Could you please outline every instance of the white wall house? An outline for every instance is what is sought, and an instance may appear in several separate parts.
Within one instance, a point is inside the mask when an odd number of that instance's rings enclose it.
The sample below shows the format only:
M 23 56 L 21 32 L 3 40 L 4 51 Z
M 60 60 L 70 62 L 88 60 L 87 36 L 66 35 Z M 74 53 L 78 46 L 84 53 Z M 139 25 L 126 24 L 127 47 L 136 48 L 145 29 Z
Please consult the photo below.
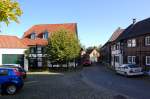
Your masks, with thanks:
M 5 48 L 0 48 L 0 65 L 4 64 L 2 62 L 2 60 L 4 55 L 15 55 L 13 54 L 23 55 L 25 50 L 27 49 L 19 49 Z
M 89 53 L 90 61 L 94 63 L 94 62 L 98 62 L 98 57 L 99 59 L 100 53 L 95 49 L 94 48 L 90 54 Z
M 26 46 L 22 43 L 20 39 L 15 36 L 0 35 L 0 65 L 5 64 L 21 64 L 19 65 L 24 66 L 25 70 L 28 70 L 28 64 L 24 64 L 27 63 L 25 58 L 24 57 L 24 53 L 27 48 L 27 46 Z
M 110 38 L 108 42 L 112 43 L 111 44 L 111 67 L 114 68 L 123 64 L 123 56 L 121 50 L 121 43 L 116 41 L 122 33 L 123 33 L 124 29 L 121 29 L 119 26 L 119 28 L 115 30 L 115 31 Z
M 111 46 L 111 64 L 113 67 L 117 67 L 123 64 L 123 56 L 121 52 L 120 46 L 120 42 L 118 43 L 117 43 Z

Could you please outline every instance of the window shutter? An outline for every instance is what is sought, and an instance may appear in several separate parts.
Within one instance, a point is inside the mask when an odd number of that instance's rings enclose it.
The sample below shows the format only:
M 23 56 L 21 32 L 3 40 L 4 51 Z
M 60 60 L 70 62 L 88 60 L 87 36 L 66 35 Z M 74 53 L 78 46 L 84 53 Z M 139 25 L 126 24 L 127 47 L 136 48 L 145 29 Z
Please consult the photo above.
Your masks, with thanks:
M 145 43 L 147 42 L 145 42 L 146 38 L 144 36 L 143 41 L 143 46 L 147 46 L 146 45 Z
M 136 47 L 138 47 L 140 42 L 139 43 L 139 39 L 136 39 Z
M 135 60 L 136 64 L 139 64 L 139 56 L 136 56 Z
M 141 61 L 143 61 L 143 65 L 146 65 L 146 56 L 143 56 L 143 60 Z
M 127 63 L 127 56 L 124 56 L 123 61 L 124 59 L 123 63 Z

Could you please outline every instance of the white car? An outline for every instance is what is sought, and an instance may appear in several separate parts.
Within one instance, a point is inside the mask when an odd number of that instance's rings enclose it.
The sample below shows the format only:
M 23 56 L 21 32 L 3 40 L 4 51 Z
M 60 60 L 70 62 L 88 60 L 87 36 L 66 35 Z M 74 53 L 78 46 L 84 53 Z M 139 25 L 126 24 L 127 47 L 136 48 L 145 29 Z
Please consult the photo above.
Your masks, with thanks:
M 143 68 L 137 65 L 131 64 L 124 64 L 120 66 L 115 68 L 116 72 L 117 73 L 127 76 L 139 75 L 143 75 L 142 69 Z

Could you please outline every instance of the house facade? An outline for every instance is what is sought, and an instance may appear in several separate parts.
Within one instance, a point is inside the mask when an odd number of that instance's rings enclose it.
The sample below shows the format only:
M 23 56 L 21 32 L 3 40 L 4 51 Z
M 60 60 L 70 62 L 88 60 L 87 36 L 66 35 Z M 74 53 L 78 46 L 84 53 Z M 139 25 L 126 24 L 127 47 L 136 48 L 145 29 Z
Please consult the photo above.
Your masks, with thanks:
M 123 33 L 124 29 L 121 29 L 119 26 L 118 30 L 117 28 L 115 32 L 114 32 L 109 40 L 109 41 L 111 44 L 111 67 L 113 68 L 119 66 L 123 64 L 123 56 L 121 48 L 121 43 L 120 42 L 116 42 L 116 39 Z
M 144 70 L 150 70 L 150 18 L 147 18 L 147 19 L 137 22 L 134 20 L 132 21 L 134 22 L 125 29 L 120 30 L 118 28 L 113 34 L 107 43 L 110 47 L 111 46 L 110 52 L 111 52 L 111 59 L 110 57 L 111 62 L 111 66 L 114 67 L 121 66 L 119 65 L 126 64 L 135 64 L 140 66 L 143 67 Z M 101 47 L 104 48 L 106 48 L 106 46 Z M 106 51 L 106 49 L 102 49 L 105 51 Z M 110 53 L 109 53 L 106 55 L 110 55 Z M 106 57 L 104 54 L 103 56 L 106 58 Z M 108 57 L 107 59 L 109 60 Z
M 19 64 L 25 68 L 25 70 L 28 70 L 28 66 L 26 64 L 25 66 L 26 60 L 24 57 L 24 52 L 27 48 L 28 50 L 28 47 L 22 43 L 20 39 L 19 38 L 15 36 L 1 35 L 0 36 L 0 65 L 5 64 Z
M 100 49 L 101 54 L 100 59 L 102 63 L 108 66 L 111 66 L 111 43 L 110 42 L 106 42 Z
M 116 42 L 117 38 L 121 35 L 124 30 L 125 29 L 120 29 L 122 28 L 118 27 L 109 39 L 100 50 L 101 52 L 101 58 L 102 62 L 103 62 L 109 66 L 111 68 L 115 68 L 113 67 L 120 65 L 118 64 L 122 64 L 122 54 L 120 49 L 121 47 L 120 46 L 120 42 Z
M 132 64 L 136 64 L 143 67 L 146 70 L 150 68 L 150 18 L 143 20 L 136 23 L 131 24 L 122 34 L 118 39 L 122 44 L 123 59 L 123 63 L 125 64 L 127 63 Z
M 95 63 L 99 61 L 100 53 L 94 48 L 89 54 L 90 61 L 93 63 Z
M 29 68 L 42 68 L 43 66 L 47 66 L 47 61 L 45 61 L 44 49 L 45 47 L 48 43 L 48 38 L 50 38 L 52 33 L 54 33 L 59 30 L 64 29 L 72 33 L 75 33 L 75 36 L 76 34 L 78 38 L 77 29 L 77 24 L 75 23 L 66 23 L 64 24 L 45 24 L 35 25 L 33 26 L 28 30 L 24 33 L 22 40 L 23 43 L 29 47 L 29 56 L 28 58 Z

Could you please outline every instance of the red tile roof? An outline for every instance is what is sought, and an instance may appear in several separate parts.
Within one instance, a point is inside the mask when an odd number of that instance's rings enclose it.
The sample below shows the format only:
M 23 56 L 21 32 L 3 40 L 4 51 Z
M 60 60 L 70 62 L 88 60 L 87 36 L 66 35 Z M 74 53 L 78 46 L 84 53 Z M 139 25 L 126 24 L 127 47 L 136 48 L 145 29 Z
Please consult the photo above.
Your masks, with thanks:
M 29 39 L 29 38 L 31 34 L 31 33 L 35 32 L 33 33 L 36 33 L 37 38 L 38 37 L 46 31 L 49 33 L 49 37 L 51 32 L 52 33 L 61 29 L 65 29 L 71 32 L 76 33 L 77 33 L 77 24 L 75 23 L 65 23 L 63 24 L 45 24 L 35 25 L 33 26 L 28 30 L 24 33 L 23 38 L 22 40 L 24 44 L 29 45 L 46 45 L 48 44 L 47 40 L 41 39 L 43 38 L 38 38 L 34 40 Z
M 21 40 L 20 38 L 19 40 L 19 38 L 15 36 L 1 35 L 0 36 L 0 48 L 19 48 L 24 49 L 22 48 L 27 48 L 27 46 L 22 43 Z
M 26 45 L 32 46 L 33 45 L 47 45 L 48 43 L 48 41 L 47 40 L 38 38 L 34 40 L 28 38 L 24 38 L 23 40 L 22 38 L 22 42 Z
M 113 42 L 114 41 L 123 33 L 124 29 L 122 29 L 119 27 L 112 35 L 108 41 L 109 42 Z
M 33 26 L 28 30 L 24 33 L 23 38 L 29 36 L 32 32 L 33 34 L 33 32 L 37 34 L 35 35 L 38 35 L 46 31 L 50 33 L 54 32 L 60 29 L 66 29 L 71 32 L 75 32 L 76 34 L 77 29 L 76 31 L 77 27 L 76 29 L 76 23 L 65 23 L 63 24 L 45 24 L 35 25 Z

